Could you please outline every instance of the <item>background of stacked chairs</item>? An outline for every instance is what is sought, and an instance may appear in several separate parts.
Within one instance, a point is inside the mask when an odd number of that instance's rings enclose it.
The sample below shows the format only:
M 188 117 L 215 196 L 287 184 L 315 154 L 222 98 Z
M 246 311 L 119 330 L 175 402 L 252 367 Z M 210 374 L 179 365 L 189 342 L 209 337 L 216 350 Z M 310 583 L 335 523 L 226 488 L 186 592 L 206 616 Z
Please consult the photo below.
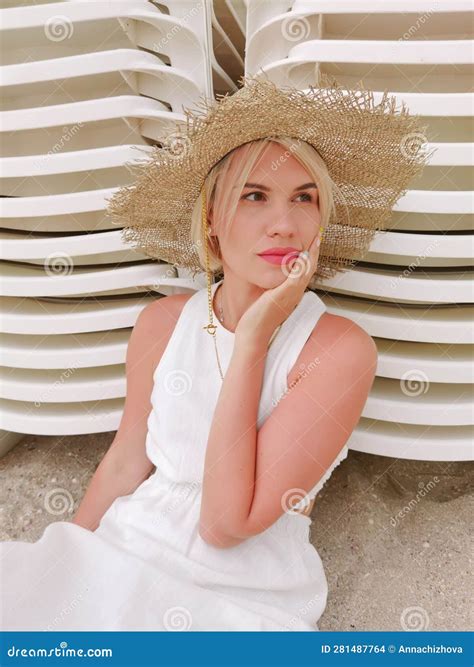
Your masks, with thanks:
M 305 89 L 314 84 L 320 71 L 334 75 L 348 90 L 361 80 L 380 95 L 386 89 L 428 125 L 427 140 L 435 150 L 423 174 L 397 203 L 388 231 L 377 234 L 368 254 L 350 271 L 316 285 L 330 312 L 352 318 L 373 336 L 380 354 L 377 375 L 361 419 L 348 444 L 352 449 L 406 459 L 451 461 L 472 459 L 473 383 L 472 236 L 473 109 L 472 4 L 463 0 L 367 2 L 363 0 L 147 0 L 34 2 L 7 0 L 1 7 L 1 217 L 1 283 L 0 456 L 26 434 L 67 435 L 113 431 L 119 427 L 125 395 L 125 355 L 130 332 L 142 308 L 159 296 L 197 289 L 187 273 L 152 260 L 125 246 L 105 213 L 107 200 L 118 187 L 132 182 L 127 163 L 140 157 L 185 119 L 181 108 L 191 106 L 201 97 L 235 91 L 241 75 L 263 72 L 277 83 Z M 426 137 L 409 136 L 403 148 L 408 151 Z

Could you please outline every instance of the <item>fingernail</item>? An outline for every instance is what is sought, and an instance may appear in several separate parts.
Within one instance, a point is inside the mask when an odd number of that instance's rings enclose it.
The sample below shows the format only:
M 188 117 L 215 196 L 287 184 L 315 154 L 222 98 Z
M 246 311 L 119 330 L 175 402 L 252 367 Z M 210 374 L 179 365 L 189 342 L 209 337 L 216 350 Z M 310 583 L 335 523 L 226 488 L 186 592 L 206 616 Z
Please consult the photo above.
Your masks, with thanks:
M 305 259 L 309 256 L 309 252 L 306 250 L 302 251 L 299 253 L 300 258 Z
M 316 242 L 317 247 L 319 247 L 321 243 L 321 239 L 319 237 Z

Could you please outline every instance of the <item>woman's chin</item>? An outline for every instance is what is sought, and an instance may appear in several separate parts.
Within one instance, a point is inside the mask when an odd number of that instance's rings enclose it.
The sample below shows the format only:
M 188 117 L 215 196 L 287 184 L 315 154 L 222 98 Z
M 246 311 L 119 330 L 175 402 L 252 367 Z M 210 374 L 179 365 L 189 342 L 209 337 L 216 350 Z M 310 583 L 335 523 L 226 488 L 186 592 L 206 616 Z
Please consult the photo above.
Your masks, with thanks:
M 272 289 L 282 284 L 288 277 L 288 273 L 283 270 L 281 266 L 273 266 L 268 269 L 263 271 L 259 271 L 258 279 L 255 275 L 255 279 L 251 281 L 263 289 Z

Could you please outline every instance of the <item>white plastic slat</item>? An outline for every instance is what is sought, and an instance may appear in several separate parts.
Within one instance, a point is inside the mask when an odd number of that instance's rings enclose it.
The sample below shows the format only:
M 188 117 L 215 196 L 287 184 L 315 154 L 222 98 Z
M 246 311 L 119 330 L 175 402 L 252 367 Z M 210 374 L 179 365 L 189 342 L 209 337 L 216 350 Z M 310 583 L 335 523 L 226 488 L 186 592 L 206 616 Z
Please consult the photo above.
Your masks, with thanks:
M 30 267 L 23 265 L 7 264 L 2 268 L 1 290 L 3 296 L 46 296 L 53 297 L 89 294 L 93 295 L 108 288 L 113 291 L 124 288 L 145 287 L 158 285 L 176 287 L 193 285 L 192 280 L 181 280 L 171 277 L 174 271 L 172 267 L 165 263 L 150 262 L 135 266 L 130 266 L 94 269 L 74 267 L 69 258 L 62 256 L 58 258 L 51 258 L 51 267 L 48 275 L 48 269 L 42 265 L 37 267 Z
M 306 21 L 319 15 L 351 15 L 351 22 L 352 28 L 363 21 L 363 15 L 381 15 L 388 14 L 411 15 L 411 23 L 416 25 L 417 15 L 453 15 L 472 12 L 472 3 L 468 0 L 452 0 L 434 3 L 429 0 L 385 0 L 376 2 L 353 0 L 299 0 L 273 0 L 265 2 L 258 0 L 247 0 L 248 8 L 247 33 L 248 41 L 252 47 L 253 39 L 259 32 L 263 32 L 276 23 L 286 22 L 286 31 L 289 36 L 306 35 L 308 29 Z
M 390 271 L 380 268 L 358 268 L 338 273 L 333 278 L 319 279 L 314 286 L 337 292 L 369 298 L 376 298 L 397 303 L 438 304 L 450 304 L 454 302 L 459 304 L 472 303 L 473 297 L 473 286 L 471 273 L 467 271 L 425 271 L 419 272 L 406 270 L 402 266 L 399 271 Z
M 363 328 L 373 337 L 394 340 L 454 345 L 459 344 L 474 345 L 474 307 L 470 304 L 450 305 L 444 306 L 401 304 L 353 297 L 346 295 L 334 293 L 321 295 L 329 312 L 341 316 L 346 316 Z
M 424 267 L 469 266 L 473 265 L 473 242 L 472 235 L 464 234 L 412 234 L 388 231 L 376 234 L 363 261 L 383 264 L 412 265 L 418 263 Z
M 20 337 L 26 334 L 33 334 L 51 337 L 51 343 L 54 347 L 55 336 L 62 334 L 77 334 L 93 332 L 104 332 L 112 330 L 132 327 L 142 309 L 155 298 L 151 296 L 142 296 L 136 300 L 128 298 L 118 298 L 111 300 L 103 300 L 98 308 L 95 299 L 90 300 L 84 299 L 77 301 L 73 299 L 66 300 L 5 297 L 0 297 L 0 319 L 2 332 Z
M 375 338 L 378 352 L 377 376 L 407 381 L 411 377 L 414 381 L 422 379 L 426 382 L 468 384 L 474 382 L 474 358 L 471 345 L 463 344 L 438 344 L 406 342 L 381 338 Z
M 54 25 L 58 23 L 58 14 L 60 14 L 60 23 L 64 26 L 79 23 L 102 21 L 106 19 L 136 20 L 150 23 L 160 35 L 162 25 L 164 36 L 170 30 L 174 31 L 174 37 L 180 33 L 188 40 L 200 44 L 204 44 L 205 30 L 200 14 L 196 10 L 196 0 L 182 0 L 178 3 L 169 3 L 165 0 L 160 4 L 168 5 L 173 10 L 170 16 L 161 12 L 151 3 L 146 0 L 128 0 L 124 2 L 110 2 L 110 0 L 76 0 L 72 2 L 62 2 L 58 13 L 58 3 L 54 3 L 6 9 L 2 10 L 2 24 L 1 29 L 5 31 L 38 28 L 42 30 L 49 27 L 54 38 Z M 175 43 L 180 42 L 179 36 Z
M 151 147 L 125 144 L 121 146 L 109 146 L 87 149 L 79 151 L 69 151 L 65 153 L 17 156 L 0 158 L 0 176 L 11 178 L 21 178 L 54 174 L 64 174 L 89 170 L 92 163 L 96 169 L 106 169 L 121 166 L 136 159 L 138 155 L 137 151 L 138 147 L 143 156 L 150 151 Z
M 11 400 L 30 402 L 36 406 L 41 403 L 70 403 L 97 400 L 104 400 L 125 397 L 126 387 L 125 369 L 123 364 L 107 365 L 100 367 L 76 368 L 74 359 L 71 359 L 69 366 L 63 369 L 29 369 L 4 367 L 0 368 L 0 398 Z
M 384 40 L 318 40 L 306 41 L 293 47 L 289 53 L 289 58 L 300 62 L 309 59 L 321 62 L 332 62 L 383 63 L 400 65 L 407 64 L 414 64 L 433 65 L 440 64 L 463 65 L 472 63 L 472 53 L 473 41 L 464 39 L 450 40 L 434 40 L 430 41 L 420 40 L 398 41 Z
M 460 12 L 470 12 L 473 5 L 467 0 L 452 0 L 434 3 L 430 0 L 380 0 L 375 3 L 370 0 L 339 0 L 335 3 L 331 0 L 290 0 L 293 12 L 336 13 L 364 14 L 369 13 L 392 13 L 415 14 L 429 12 L 430 14 Z
M 184 115 L 168 111 L 165 105 L 158 101 L 131 95 L 122 95 L 118 97 L 105 98 L 40 107 L 33 109 L 23 109 L 0 112 L 0 121 L 3 131 L 20 131 L 83 123 L 89 123 L 126 117 L 135 118 L 151 118 L 159 120 L 165 130 L 174 131 L 176 122 L 184 121 Z
M 98 367 L 107 365 L 122 364 L 126 362 L 126 352 L 131 330 L 128 326 L 127 328 L 104 331 L 92 331 L 88 333 L 81 333 L 75 332 L 71 335 L 60 334 L 40 335 L 25 334 L 20 336 L 13 334 L 0 333 L 0 355 L 3 365 L 13 368 L 34 369 L 67 369 L 73 364 L 74 368 Z
M 117 430 L 123 413 L 124 399 L 113 399 L 75 403 L 42 403 L 37 407 L 28 402 L 0 399 L 0 426 L 3 430 L 16 432 L 24 434 L 49 435 L 74 435 L 100 433 Z
M 54 254 L 63 255 L 72 259 L 75 255 L 87 255 L 92 257 L 90 261 L 94 261 L 94 255 L 122 250 L 130 252 L 130 247 L 122 241 L 120 230 L 113 230 L 105 232 L 94 234 L 94 243 L 91 244 L 90 236 L 86 234 L 74 236 L 57 237 L 49 239 L 39 235 L 35 239 L 34 234 L 30 234 L 27 238 L 23 238 L 21 234 L 9 232 L 0 232 L 0 256 L 4 259 L 23 261 L 31 259 L 46 258 L 50 257 Z
M 406 424 L 401 424 L 362 418 L 348 441 L 350 448 L 356 451 L 404 459 L 432 461 L 469 461 L 473 459 L 474 452 L 471 426 L 446 426 Z
M 8 65 L 0 68 L 0 86 L 26 86 L 40 82 L 54 82 L 58 79 L 68 78 L 69 84 L 68 91 L 70 95 L 75 78 L 115 72 L 121 73 L 132 86 L 136 83 L 131 74 L 141 77 L 138 87 L 143 93 L 146 82 L 144 74 L 152 78 L 154 91 L 161 100 L 166 100 L 171 106 L 172 111 L 182 113 L 181 105 L 191 105 L 199 98 L 200 90 L 195 81 L 185 70 L 176 67 L 163 65 L 152 53 L 131 49 L 118 49 L 23 63 Z
M 474 94 L 470 92 L 455 92 L 449 93 L 434 91 L 420 93 L 405 90 L 401 92 L 389 89 L 387 92 L 389 96 L 394 98 L 396 107 L 400 108 L 404 102 L 412 114 L 429 117 L 468 117 L 472 115 L 474 104 Z M 433 166 L 438 165 L 460 164 L 471 165 L 473 159 L 471 149 L 472 143 L 434 142 L 429 142 L 429 149 L 436 148 L 435 152 L 431 155 L 428 164 Z M 286 85 L 297 85 L 291 81 L 291 68 L 287 60 L 283 60 L 279 69 L 273 62 L 271 80 L 284 79 Z M 373 90 L 374 102 L 379 105 L 383 95 L 383 91 Z M 301 90 L 309 92 L 309 88 L 302 87 Z M 342 93 L 347 95 L 349 91 L 343 89 Z
M 472 425 L 474 421 L 474 406 L 472 384 L 449 384 L 432 382 L 417 369 L 411 369 L 406 375 L 399 380 L 380 377 L 375 378 L 371 391 L 363 410 L 363 416 L 374 419 L 397 423 L 427 425 L 450 425 L 457 426 Z

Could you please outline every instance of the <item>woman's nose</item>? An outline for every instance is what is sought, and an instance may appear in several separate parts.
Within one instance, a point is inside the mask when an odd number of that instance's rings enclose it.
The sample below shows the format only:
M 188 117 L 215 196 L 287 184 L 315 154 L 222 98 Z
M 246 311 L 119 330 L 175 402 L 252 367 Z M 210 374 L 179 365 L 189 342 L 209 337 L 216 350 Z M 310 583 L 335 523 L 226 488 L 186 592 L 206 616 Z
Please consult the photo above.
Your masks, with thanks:
M 268 221 L 266 227 L 268 235 L 278 232 L 281 234 L 287 234 L 295 233 L 297 228 L 295 219 L 290 207 L 284 205 L 282 206 L 275 206 L 271 212 L 271 216 Z

